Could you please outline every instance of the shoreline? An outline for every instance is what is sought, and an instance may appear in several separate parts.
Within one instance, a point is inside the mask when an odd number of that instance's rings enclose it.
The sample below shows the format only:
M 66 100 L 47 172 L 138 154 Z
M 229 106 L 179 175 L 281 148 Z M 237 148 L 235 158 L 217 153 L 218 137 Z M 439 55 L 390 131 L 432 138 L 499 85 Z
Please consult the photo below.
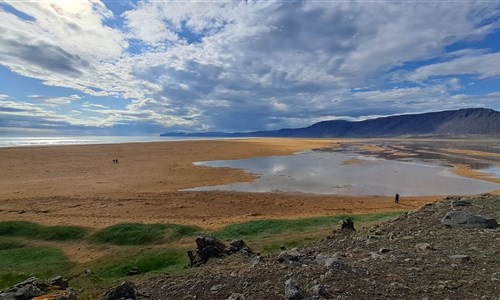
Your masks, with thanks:
M 148 223 L 171 223 L 195 225 L 205 228 L 219 228 L 228 224 L 260 219 L 293 219 L 331 215 L 369 213 L 411 210 L 444 197 L 439 195 L 434 196 L 402 197 L 402 204 L 394 205 L 392 197 L 266 193 L 211 192 L 182 192 L 178 190 L 194 187 L 226 184 L 253 180 L 256 176 L 237 169 L 196 166 L 193 162 L 202 161 L 285 155 L 290 155 L 297 152 L 328 147 L 337 147 L 341 143 L 362 142 L 362 139 L 319 139 L 259 138 L 253 139 L 165 141 L 117 144 L 47 146 L 41 147 L 0 148 L 0 220 L 25 220 L 47 225 L 77 225 L 94 228 L 100 228 L 119 223 L 131 222 Z M 119 159 L 119 164 L 113 164 L 112 159 Z

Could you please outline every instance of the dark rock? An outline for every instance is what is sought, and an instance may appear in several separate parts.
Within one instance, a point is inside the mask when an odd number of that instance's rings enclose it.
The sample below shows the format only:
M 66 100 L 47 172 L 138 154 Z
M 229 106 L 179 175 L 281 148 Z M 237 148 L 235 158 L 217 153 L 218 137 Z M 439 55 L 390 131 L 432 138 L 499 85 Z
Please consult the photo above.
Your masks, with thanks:
M 303 297 L 297 284 L 293 279 L 289 279 L 285 281 L 285 299 L 292 300 L 298 300 L 303 299 Z
M 449 256 L 451 259 L 462 262 L 463 263 L 469 264 L 473 263 L 473 262 L 470 256 L 466 255 L 453 255 Z
M 391 282 L 393 283 L 389 283 L 391 284 L 389 285 L 391 289 L 406 289 L 409 287 L 404 284 L 397 282 Z
M 472 202 L 465 200 L 453 200 L 451 203 L 451 207 L 453 208 L 460 207 L 464 207 L 471 206 L 472 204 Z
M 294 248 L 288 251 L 282 251 L 278 256 L 278 261 L 281 263 L 285 262 L 294 261 L 296 262 L 299 261 L 302 255 L 298 250 Z
M 354 223 L 351 218 L 347 218 L 340 221 L 339 220 L 338 226 L 338 230 L 344 232 L 349 232 L 356 231 L 355 226 L 354 228 Z
M 243 240 L 233 240 L 230 242 L 230 246 L 229 251 L 231 254 L 240 252 L 246 254 L 246 255 L 250 255 L 254 253 L 253 252 L 246 244 Z
M 493 218 L 485 216 L 477 215 L 461 211 L 449 211 L 441 221 L 442 224 L 454 227 L 473 228 L 494 228 L 498 227 L 497 221 Z
M 0 293 L 0 300 L 13 300 L 17 299 L 15 297 L 15 293 L 13 292 L 3 292 L 5 293 Z
M 229 298 L 226 299 L 229 300 L 245 300 L 245 298 L 243 294 L 237 293 L 232 293 Z
M 327 291 L 325 287 L 322 283 L 320 283 L 315 285 L 311 288 L 311 290 L 312 294 L 317 297 L 322 298 L 330 298 L 330 294 Z
M 130 269 L 127 273 L 128 276 L 132 276 L 141 274 L 141 270 L 137 267 L 134 267 Z
M 197 248 L 194 253 L 193 251 L 188 251 L 187 254 L 190 260 L 190 267 L 197 266 L 204 264 L 211 258 L 221 258 L 228 254 L 226 250 L 226 245 L 222 242 L 214 237 L 209 235 L 202 235 L 198 237 L 197 236 L 196 241 Z
M 210 290 L 212 293 L 216 293 L 225 286 L 221 284 L 217 284 L 219 285 L 215 285 L 210 288 Z
M 18 289 L 15 293 L 15 298 L 19 300 L 28 300 L 41 295 L 44 294 L 42 290 L 36 286 L 32 284 L 26 284 Z
M 326 268 L 331 269 L 343 269 L 347 267 L 347 265 L 342 258 L 338 257 L 334 255 L 335 256 L 330 257 L 326 259 L 324 264 Z
M 133 283 L 128 281 L 126 281 L 119 285 L 114 288 L 111 289 L 106 293 L 105 298 L 107 300 L 113 300 L 130 299 L 134 300 L 137 299 L 137 295 L 138 295 L 137 289 Z
M 49 285 L 58 287 L 59 289 L 63 290 L 68 288 L 69 287 L 69 283 L 67 279 L 66 279 L 61 276 L 57 276 L 48 280 Z
M 84 275 L 89 276 L 94 274 L 94 272 L 90 269 L 85 269 L 83 273 Z
M 39 280 L 38 278 L 34 277 L 29 277 L 29 278 L 25 280 L 14 285 L 13 288 L 19 288 L 29 284 L 32 284 Z
M 381 254 L 384 254 L 389 252 L 392 251 L 392 250 L 388 248 L 383 247 L 381 248 L 380 248 L 378 252 Z
M 197 249 L 203 249 L 207 248 L 212 247 L 219 249 L 223 251 L 226 247 L 226 245 L 221 241 L 214 237 L 210 235 L 202 235 L 196 238 Z
M 425 252 L 429 250 L 435 250 L 435 248 L 429 243 L 419 243 L 415 245 L 414 249 L 421 252 Z

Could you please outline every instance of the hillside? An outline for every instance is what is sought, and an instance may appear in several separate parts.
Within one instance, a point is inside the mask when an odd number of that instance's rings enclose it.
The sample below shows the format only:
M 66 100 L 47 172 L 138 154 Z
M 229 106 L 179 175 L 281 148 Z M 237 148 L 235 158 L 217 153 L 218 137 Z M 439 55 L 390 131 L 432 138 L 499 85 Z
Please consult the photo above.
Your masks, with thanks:
M 418 114 L 399 115 L 354 122 L 342 120 L 323 121 L 304 128 L 273 130 L 275 131 L 260 131 L 241 133 L 208 132 L 204 133 L 166 133 L 161 136 L 196 137 L 312 137 L 316 138 L 339 137 L 382 137 L 405 136 L 458 136 L 471 135 L 500 136 L 500 112 L 491 109 L 477 108 L 464 109 Z
M 499 299 L 500 293 L 500 251 L 500 227 L 493 229 L 480 228 L 476 219 L 466 220 L 478 228 L 470 228 L 466 225 L 455 226 L 445 220 L 448 213 L 481 215 L 499 219 L 499 196 L 484 195 L 468 198 L 450 197 L 445 200 L 406 214 L 393 221 L 372 228 L 368 234 L 337 230 L 329 237 L 302 248 L 284 251 L 278 255 L 252 256 L 237 254 L 221 259 L 211 259 L 207 264 L 178 275 L 156 275 L 139 282 L 139 291 L 149 299 L 332 299 Z

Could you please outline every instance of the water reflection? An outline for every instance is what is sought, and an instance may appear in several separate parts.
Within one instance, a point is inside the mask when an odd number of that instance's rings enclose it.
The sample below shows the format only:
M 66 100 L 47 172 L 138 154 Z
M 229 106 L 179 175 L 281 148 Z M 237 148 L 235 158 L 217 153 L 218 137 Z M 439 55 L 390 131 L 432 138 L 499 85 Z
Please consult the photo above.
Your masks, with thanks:
M 481 172 L 494 175 L 496 177 L 500 177 L 500 166 L 493 166 L 495 167 L 491 167 L 479 170 L 481 171 Z
M 216 161 L 197 163 L 204 166 L 238 168 L 259 175 L 259 178 L 252 182 L 188 189 L 197 191 L 222 190 L 253 192 L 296 192 L 320 194 L 361 195 L 393 195 L 397 193 L 404 195 L 440 195 L 463 194 L 475 194 L 499 189 L 500 185 L 479 180 L 461 177 L 448 172 L 447 167 L 414 161 L 396 161 L 350 153 L 335 153 L 319 151 L 312 151 L 289 156 L 267 157 L 238 160 Z

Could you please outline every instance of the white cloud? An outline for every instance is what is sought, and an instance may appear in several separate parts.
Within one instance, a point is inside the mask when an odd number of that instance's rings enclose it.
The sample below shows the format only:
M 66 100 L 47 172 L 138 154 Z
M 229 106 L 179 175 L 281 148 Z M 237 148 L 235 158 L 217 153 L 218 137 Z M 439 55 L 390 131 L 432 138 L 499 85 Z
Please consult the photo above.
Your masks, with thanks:
M 500 76 L 500 53 L 490 53 L 474 56 L 464 56 L 450 61 L 428 65 L 418 68 L 407 76 L 407 79 L 413 81 L 423 81 L 433 76 L 468 75 L 473 75 L 480 78 L 484 78 Z
M 27 97 L 45 103 L 46 105 L 53 106 L 63 106 L 68 105 L 77 100 L 81 99 L 81 97 L 75 94 L 74 94 L 67 97 L 54 97 L 38 95 L 30 95 Z
M 57 1 L 23 2 L 12 1 L 7 3 L 35 19 L 25 20 L 0 9 L 0 63 L 17 73 L 42 80 L 47 85 L 66 87 L 94 96 L 110 96 L 129 105 L 121 111 L 87 101 L 69 119 L 61 118 L 72 124 L 94 124 L 99 127 L 134 122 L 150 122 L 166 127 L 201 128 L 215 130 L 243 130 L 288 127 L 320 119 L 344 116 L 360 117 L 429 109 L 462 107 L 468 101 L 451 96 L 462 87 L 457 78 L 425 83 L 418 87 L 387 88 L 385 84 L 400 80 L 422 82 L 433 76 L 470 74 L 483 78 L 499 75 L 498 53 L 469 49 L 446 53 L 445 47 L 459 41 L 479 40 L 499 27 L 499 23 L 492 20 L 499 16 L 499 4 L 490 2 L 462 2 L 452 5 L 440 2 L 222 2 L 191 2 L 157 1 L 140 2 L 120 16 L 114 15 L 99 1 Z M 421 67 L 412 72 L 400 68 L 406 63 L 430 59 L 448 61 Z M 105 22 L 111 18 L 118 18 L 125 23 L 122 29 L 109 28 Z M 74 100 L 57 98 L 52 104 L 67 104 Z
M 103 105 L 99 104 L 92 103 L 88 101 L 87 101 L 81 105 L 82 108 L 90 110 L 95 110 L 106 109 L 110 109 L 110 107 L 108 106 Z

